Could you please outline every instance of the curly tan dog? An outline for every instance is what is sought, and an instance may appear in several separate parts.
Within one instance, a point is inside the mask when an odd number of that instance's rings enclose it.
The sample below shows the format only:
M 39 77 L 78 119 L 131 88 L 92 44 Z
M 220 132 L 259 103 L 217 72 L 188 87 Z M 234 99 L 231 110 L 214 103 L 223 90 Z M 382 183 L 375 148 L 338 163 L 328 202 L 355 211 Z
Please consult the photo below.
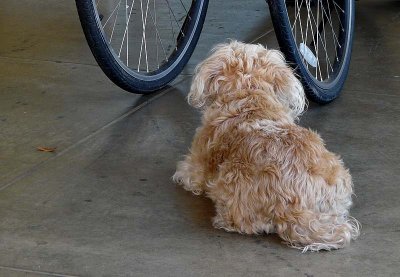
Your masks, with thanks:
M 213 219 L 213 225 L 217 228 L 247 234 L 276 233 L 292 247 L 312 251 L 336 249 L 347 245 L 359 235 L 359 223 L 347 214 L 352 202 L 351 197 L 353 192 L 351 176 L 338 156 L 330 152 L 324 147 L 324 143 L 318 134 L 295 124 L 298 116 L 303 112 L 306 103 L 303 88 L 291 70 L 285 63 L 283 56 L 279 51 L 266 49 L 260 45 L 250 45 L 234 41 L 230 43 L 218 45 L 210 56 L 197 67 L 188 100 L 189 104 L 202 110 L 203 116 L 202 125 L 197 131 L 189 154 L 184 161 L 179 162 L 173 179 L 186 189 L 198 195 L 204 193 L 216 204 L 216 215 Z

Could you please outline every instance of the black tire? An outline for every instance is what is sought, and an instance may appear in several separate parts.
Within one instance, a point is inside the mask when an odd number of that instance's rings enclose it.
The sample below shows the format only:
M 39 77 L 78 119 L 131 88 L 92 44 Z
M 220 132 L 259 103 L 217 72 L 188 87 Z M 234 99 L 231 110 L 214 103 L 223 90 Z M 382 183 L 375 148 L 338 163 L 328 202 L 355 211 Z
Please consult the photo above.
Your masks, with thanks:
M 281 51 L 285 54 L 287 60 L 296 71 L 301 79 L 307 95 L 310 100 L 322 104 L 329 103 L 338 97 L 343 87 L 348 74 L 351 57 L 353 39 L 355 10 L 354 0 L 337 0 L 342 6 L 344 12 L 337 15 L 338 18 L 343 18 L 343 28 L 339 28 L 337 39 L 339 44 L 345 47 L 337 47 L 336 59 L 332 66 L 333 70 L 330 76 L 325 80 L 318 80 L 318 69 L 316 69 L 316 77 L 308 70 L 308 66 L 302 57 L 294 35 L 288 11 L 287 5 L 293 4 L 294 0 L 278 0 L 268 0 L 271 15 L 274 27 Z M 333 0 L 308 0 L 309 5 L 315 7 L 316 3 L 326 3 Z M 293 24 L 297 24 L 295 19 Z M 318 41 L 318 34 L 316 34 L 317 39 Z
M 76 4 L 81 24 L 89 46 L 97 62 L 105 74 L 117 85 L 128 92 L 144 94 L 151 93 L 164 87 L 176 77 L 183 69 L 189 60 L 199 39 L 206 15 L 208 4 L 208 0 L 194 0 L 188 12 L 190 16 L 190 20 L 184 22 L 182 29 L 185 36 L 178 35 L 176 50 L 173 50 L 167 61 L 156 70 L 149 72 L 139 72 L 130 68 L 123 63 L 107 41 L 103 32 L 101 20 L 103 16 L 99 15 L 94 5 L 94 0 L 76 0 Z

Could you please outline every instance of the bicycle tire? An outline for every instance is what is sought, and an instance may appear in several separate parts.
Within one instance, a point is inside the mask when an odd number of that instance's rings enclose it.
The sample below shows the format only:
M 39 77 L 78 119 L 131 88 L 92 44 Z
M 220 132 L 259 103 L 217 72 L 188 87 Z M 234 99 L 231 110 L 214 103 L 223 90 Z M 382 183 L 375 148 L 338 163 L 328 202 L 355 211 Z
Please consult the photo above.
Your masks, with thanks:
M 168 63 L 156 71 L 149 74 L 138 73 L 124 65 L 110 46 L 101 27 L 101 16 L 98 15 L 94 4 L 94 0 L 76 0 L 77 9 L 82 27 L 87 41 L 93 55 L 98 64 L 110 80 L 123 89 L 129 92 L 143 94 L 154 92 L 164 87 L 175 78 L 177 77 L 189 60 L 194 50 L 200 36 L 208 7 L 208 0 L 202 0 L 192 1 L 192 5 L 189 11 L 191 20 L 187 25 L 184 21 L 185 35 L 183 38 L 178 38 L 176 51 L 173 52 L 169 58 Z
M 345 25 L 338 38 L 339 44 L 346 46 L 341 50 L 341 56 L 336 65 L 336 74 L 323 82 L 318 79 L 318 72 L 316 78 L 308 70 L 294 37 L 293 31 L 293 27 L 290 22 L 289 15 L 286 5 L 285 0 L 268 0 L 271 15 L 275 31 L 280 48 L 289 63 L 295 70 L 299 76 L 305 89 L 305 91 L 309 99 L 320 104 L 325 104 L 330 102 L 338 97 L 343 87 L 349 71 L 352 50 L 354 26 L 355 8 L 354 0 L 343 0 L 345 5 L 344 9 L 346 10 L 345 17 Z

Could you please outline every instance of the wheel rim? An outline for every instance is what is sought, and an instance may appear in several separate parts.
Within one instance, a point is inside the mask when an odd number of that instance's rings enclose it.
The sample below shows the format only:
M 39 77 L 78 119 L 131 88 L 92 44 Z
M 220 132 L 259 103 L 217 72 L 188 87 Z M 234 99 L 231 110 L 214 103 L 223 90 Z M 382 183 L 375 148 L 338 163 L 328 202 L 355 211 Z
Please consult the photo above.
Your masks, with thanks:
M 301 64 L 307 71 L 309 76 L 313 78 L 315 83 L 323 87 L 335 82 L 343 69 L 343 63 L 346 59 L 350 41 L 350 29 L 351 24 L 350 19 L 352 7 L 349 0 L 285 0 L 286 8 L 292 32 L 292 36 L 301 60 Z
M 169 73 L 181 59 L 193 37 L 192 30 L 196 30 L 200 15 L 203 1 L 181 0 L 91 0 L 96 14 L 97 23 L 102 35 L 105 44 L 116 60 L 127 73 L 136 77 L 147 81 L 160 78 Z

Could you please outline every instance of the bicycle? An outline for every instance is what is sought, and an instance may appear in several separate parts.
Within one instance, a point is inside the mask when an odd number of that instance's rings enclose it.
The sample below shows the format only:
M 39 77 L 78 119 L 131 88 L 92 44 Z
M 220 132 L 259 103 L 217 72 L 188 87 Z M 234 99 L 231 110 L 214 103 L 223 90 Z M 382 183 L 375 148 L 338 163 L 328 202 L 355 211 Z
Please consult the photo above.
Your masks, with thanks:
M 198 41 L 207 12 L 208 0 L 76 0 L 77 8 L 84 33 L 94 57 L 106 75 L 118 86 L 130 92 L 144 94 L 153 92 L 164 87 L 181 72 L 192 54 Z M 339 95 L 348 74 L 352 48 L 354 24 L 354 0 L 267 0 L 273 24 L 280 48 L 290 65 L 295 69 L 303 84 L 308 97 L 312 100 L 322 104 L 331 102 Z

